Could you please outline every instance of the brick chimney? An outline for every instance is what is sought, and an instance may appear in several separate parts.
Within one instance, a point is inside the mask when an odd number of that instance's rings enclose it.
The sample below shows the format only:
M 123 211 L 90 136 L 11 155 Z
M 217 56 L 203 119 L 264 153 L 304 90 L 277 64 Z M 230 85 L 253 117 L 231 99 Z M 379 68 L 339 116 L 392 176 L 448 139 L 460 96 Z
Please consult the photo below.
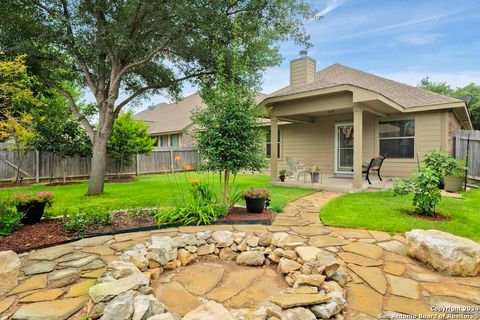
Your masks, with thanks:
M 300 53 L 300 57 L 291 61 L 290 64 L 290 86 L 293 88 L 299 87 L 312 82 L 315 80 L 316 66 L 316 61 L 308 56 L 307 50 L 301 50 Z

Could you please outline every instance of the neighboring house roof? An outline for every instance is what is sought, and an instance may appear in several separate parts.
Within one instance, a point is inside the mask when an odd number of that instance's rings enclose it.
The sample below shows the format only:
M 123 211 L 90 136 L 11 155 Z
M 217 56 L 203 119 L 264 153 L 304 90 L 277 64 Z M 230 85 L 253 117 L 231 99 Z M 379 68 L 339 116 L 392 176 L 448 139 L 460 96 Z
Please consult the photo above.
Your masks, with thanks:
M 464 101 L 432 92 L 411 86 L 355 69 L 339 64 L 334 64 L 317 72 L 315 77 L 315 81 L 299 87 L 294 88 L 287 86 L 269 95 L 267 98 L 285 96 L 293 94 L 311 91 L 319 89 L 330 88 L 341 85 L 351 85 L 379 93 L 405 108 L 426 106 L 456 102 L 462 102 Z
M 182 132 L 188 128 L 192 123 L 191 119 L 190 119 L 192 111 L 197 108 L 203 108 L 206 106 L 198 93 L 194 93 L 175 103 L 168 104 L 166 103 L 161 103 L 140 112 L 134 115 L 134 119 L 142 120 L 149 125 L 149 133 L 153 135 L 168 133 Z M 267 95 L 260 93 L 256 96 L 257 103 L 260 103 Z

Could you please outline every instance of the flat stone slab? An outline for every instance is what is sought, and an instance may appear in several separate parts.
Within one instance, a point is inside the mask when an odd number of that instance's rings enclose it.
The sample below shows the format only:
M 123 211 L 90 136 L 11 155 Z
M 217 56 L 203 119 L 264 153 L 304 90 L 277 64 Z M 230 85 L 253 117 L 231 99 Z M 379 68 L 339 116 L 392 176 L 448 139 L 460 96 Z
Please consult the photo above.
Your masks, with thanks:
M 354 265 L 348 265 L 349 270 L 350 269 L 367 283 L 374 289 L 378 292 L 383 295 L 386 293 L 387 285 L 387 281 L 384 274 L 380 268 L 376 267 L 365 267 Z
M 391 239 L 391 235 L 386 232 L 373 230 L 368 230 L 368 231 L 376 241 L 386 241 Z
M 114 250 L 107 246 L 102 245 L 100 246 L 96 246 L 86 247 L 82 249 L 83 252 L 88 253 L 95 254 L 100 256 L 104 256 L 113 255 L 115 254 Z
M 354 253 L 348 252 L 341 252 L 336 254 L 346 263 L 351 263 L 362 266 L 379 266 L 383 264 L 383 261 L 379 260 L 374 260 Z
M 182 286 L 177 282 L 169 282 L 171 283 L 163 284 L 155 289 L 155 295 L 159 301 L 163 303 L 170 311 L 182 316 L 195 309 L 201 305 L 201 301 L 196 297 L 189 292 Z
M 259 303 L 286 288 L 287 284 L 280 280 L 282 279 L 276 279 L 272 277 L 263 276 L 255 281 L 253 284 L 233 297 L 225 303 L 226 306 L 232 308 L 252 308 L 256 307 Z
M 86 279 L 72 285 L 68 290 L 68 291 L 65 296 L 66 297 L 68 298 L 73 297 L 77 297 L 85 295 L 87 295 L 90 287 L 94 286 L 96 282 L 96 279 Z
M 35 292 L 20 299 L 19 302 L 24 303 L 47 301 L 55 300 L 61 296 L 64 292 L 64 290 L 59 288 L 55 289 L 51 289 L 39 291 Z
M 347 294 L 348 300 L 349 310 L 354 310 L 361 313 L 364 313 L 377 319 L 378 319 L 378 315 L 382 312 L 382 306 L 383 296 L 376 291 L 365 285 L 361 284 L 353 284 L 349 287 L 347 287 Z
M 325 235 L 330 233 L 331 231 L 323 227 L 319 226 L 307 226 L 299 227 L 295 226 L 291 228 L 292 230 L 293 231 L 301 235 L 308 236 Z
M 33 252 L 28 255 L 28 258 L 32 260 L 50 260 L 48 261 L 54 260 L 60 257 L 73 252 L 74 250 L 72 246 L 70 245 L 63 245 L 61 246 L 57 246 L 49 248 L 43 249 Z
M 114 237 L 113 236 L 107 235 L 103 236 L 101 236 L 95 237 L 85 238 L 75 242 L 72 242 L 71 245 L 75 247 L 88 247 L 97 246 L 101 245 L 110 240 Z
M 84 257 L 76 260 L 73 260 L 59 263 L 58 267 L 61 268 L 79 268 L 86 265 L 91 262 L 97 259 L 98 258 L 94 255 L 88 255 Z
M 42 262 L 35 263 L 27 266 L 22 269 L 25 275 L 31 275 L 45 273 L 52 271 L 55 267 L 57 263 L 52 261 L 40 261 Z
M 197 295 L 201 295 L 205 294 L 209 292 L 219 283 L 223 276 L 224 272 L 223 266 L 216 264 L 198 264 L 191 268 L 187 268 L 183 270 L 176 276 L 176 280 L 186 289 L 190 292 Z
M 15 313 L 11 319 L 28 319 L 35 320 L 33 319 L 52 320 L 62 320 L 67 319 L 83 307 L 87 302 L 89 298 L 83 297 L 79 298 L 75 298 L 41 302 L 31 303 L 22 305 Z
M 24 292 L 31 291 L 37 289 L 43 289 L 46 287 L 47 283 L 47 274 L 42 274 L 38 275 L 32 276 L 22 282 L 8 293 L 10 295 Z
M 480 288 L 475 288 L 463 285 L 455 285 L 439 283 L 423 283 L 420 285 L 433 295 L 444 296 L 449 296 L 470 301 L 477 304 L 480 304 Z
M 318 254 L 322 252 L 322 250 L 316 247 L 312 246 L 302 246 L 295 248 L 295 250 L 300 258 L 305 262 L 316 259 L 317 255 Z
M 249 268 L 242 270 L 234 271 L 228 274 L 224 281 L 218 286 L 209 292 L 206 297 L 219 302 L 223 302 L 229 299 L 237 294 L 249 286 L 263 274 L 263 270 L 259 268 Z
M 390 284 L 390 292 L 395 295 L 401 296 L 412 299 L 418 299 L 420 296 L 418 283 L 415 281 L 407 278 L 391 275 L 386 275 Z
M 293 294 L 284 294 L 276 295 L 270 298 L 270 301 L 280 306 L 284 309 L 290 308 L 298 306 L 305 306 L 314 305 L 329 301 L 331 297 L 321 294 L 309 294 L 295 293 Z
M 372 238 L 372 235 L 367 231 L 369 230 L 361 229 L 345 228 L 329 227 L 329 229 L 336 233 L 345 237 L 346 238 L 365 239 Z
M 323 247 L 340 246 L 348 244 L 350 242 L 338 237 L 329 236 L 325 235 L 321 235 L 319 236 L 315 236 L 311 237 L 308 243 L 313 246 L 318 247 Z
M 383 249 L 380 247 L 376 245 L 367 243 L 359 242 L 354 242 L 349 244 L 342 247 L 343 250 L 348 252 L 352 252 L 366 257 L 375 260 L 380 259 L 383 253 Z
M 7 297 L 0 300 L 0 314 L 1 314 L 7 310 L 15 302 L 16 298 L 15 296 L 9 296 L 11 297 Z
M 419 300 L 414 300 L 393 295 L 385 299 L 384 310 L 389 311 L 398 312 L 406 314 L 415 314 L 417 315 L 422 314 L 422 315 L 433 314 L 430 310 L 429 305 Z
M 377 245 L 388 251 L 396 253 L 400 255 L 406 255 L 406 252 L 404 244 L 402 242 L 395 240 L 390 240 L 392 241 L 381 242 Z

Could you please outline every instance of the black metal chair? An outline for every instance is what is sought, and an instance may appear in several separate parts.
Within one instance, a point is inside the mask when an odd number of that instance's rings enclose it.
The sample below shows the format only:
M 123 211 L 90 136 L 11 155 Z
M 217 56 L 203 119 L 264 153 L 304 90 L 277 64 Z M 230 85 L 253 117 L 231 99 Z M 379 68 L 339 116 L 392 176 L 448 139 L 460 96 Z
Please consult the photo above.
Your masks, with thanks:
M 369 177 L 370 172 L 376 172 L 381 182 L 382 181 L 383 181 L 380 173 L 383 162 L 385 160 L 385 156 L 378 156 L 376 157 L 371 159 L 371 160 L 368 166 L 363 168 L 362 173 L 366 175 L 366 179 L 370 185 L 372 184 Z

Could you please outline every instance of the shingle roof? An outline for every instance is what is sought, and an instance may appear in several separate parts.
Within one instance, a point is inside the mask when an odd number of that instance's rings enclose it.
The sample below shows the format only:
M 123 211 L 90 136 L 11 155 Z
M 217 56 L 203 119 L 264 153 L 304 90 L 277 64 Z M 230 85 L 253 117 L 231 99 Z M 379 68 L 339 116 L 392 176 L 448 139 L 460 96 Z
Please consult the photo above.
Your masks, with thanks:
M 134 119 L 142 120 L 149 125 L 149 134 L 159 134 L 171 132 L 180 132 L 184 130 L 192 124 L 190 117 L 193 110 L 197 108 L 202 108 L 206 106 L 197 92 L 176 103 L 169 104 L 165 103 L 156 104 L 153 108 L 149 108 L 134 115 Z M 265 94 L 259 93 L 256 98 L 258 103 L 262 101 L 266 96 Z
M 268 97 L 276 97 L 326 88 L 347 84 L 376 92 L 390 99 L 405 108 L 440 104 L 456 102 L 463 102 L 461 100 L 435 93 L 401 83 L 352 68 L 339 64 L 334 64 L 316 73 L 316 79 L 314 82 L 295 88 L 288 86 L 281 89 L 269 95 Z

